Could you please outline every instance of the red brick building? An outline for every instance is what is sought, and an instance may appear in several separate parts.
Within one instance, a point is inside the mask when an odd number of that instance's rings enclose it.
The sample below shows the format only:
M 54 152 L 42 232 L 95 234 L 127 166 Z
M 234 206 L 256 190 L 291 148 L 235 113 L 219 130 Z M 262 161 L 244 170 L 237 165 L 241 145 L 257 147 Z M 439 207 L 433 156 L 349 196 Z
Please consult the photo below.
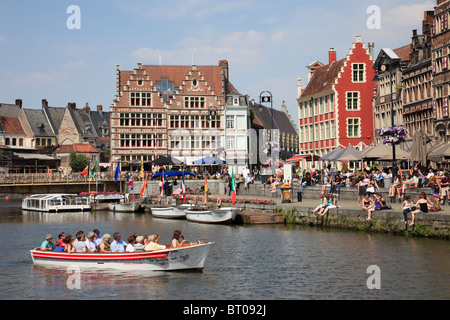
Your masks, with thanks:
M 329 52 L 329 59 L 328 64 L 315 69 L 309 82 L 298 99 L 299 109 L 299 126 L 300 154 L 314 154 L 322 156 L 339 146 L 346 147 L 350 144 L 362 149 L 371 144 L 374 138 L 373 125 L 373 113 L 372 102 L 374 85 L 373 80 L 375 74 L 373 68 L 373 43 L 366 48 L 359 35 L 346 58 L 336 61 L 336 52 L 333 48 Z
M 150 161 L 162 155 L 170 154 L 179 159 L 185 158 L 187 163 L 204 155 L 209 155 L 224 142 L 219 140 L 223 135 L 223 114 L 226 94 L 235 89 L 228 80 L 228 64 L 227 60 L 221 60 L 217 66 L 178 66 L 144 65 L 140 64 L 133 70 L 120 70 L 117 66 L 117 92 L 113 104 L 110 109 L 111 117 L 111 158 L 114 163 L 120 158 L 122 163 L 131 162 Z

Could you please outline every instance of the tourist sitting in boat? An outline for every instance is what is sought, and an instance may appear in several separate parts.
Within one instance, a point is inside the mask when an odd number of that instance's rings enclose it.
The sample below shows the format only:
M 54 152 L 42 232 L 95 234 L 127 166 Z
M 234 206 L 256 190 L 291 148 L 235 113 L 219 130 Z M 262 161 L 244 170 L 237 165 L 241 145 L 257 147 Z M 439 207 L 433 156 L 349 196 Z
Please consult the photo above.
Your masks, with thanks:
M 94 237 L 93 243 L 94 243 L 96 247 L 99 247 L 102 242 L 102 237 L 100 237 L 100 231 L 98 229 L 94 229 L 93 232 L 95 236 Z
M 100 253 L 104 253 L 111 252 L 111 250 L 110 246 L 111 246 L 110 242 L 111 236 L 108 234 L 104 234 L 102 238 L 102 241 L 98 248 L 98 249 Z
M 93 241 L 94 241 L 95 235 L 95 233 L 93 232 L 89 232 L 88 235 L 87 239 L 85 241 L 86 247 L 88 252 L 95 252 L 96 250 L 96 246 Z
M 125 251 L 128 252 L 135 252 L 135 248 L 134 245 L 136 241 L 136 237 L 135 239 L 134 235 L 132 235 L 128 237 L 128 244 Z
M 45 239 L 42 243 L 41 246 L 41 250 L 44 251 L 53 251 L 54 247 L 55 249 L 52 239 L 53 241 L 53 236 L 51 234 L 47 234 Z
M 58 236 L 58 240 L 54 242 L 54 247 L 53 251 L 64 251 L 65 245 L 64 238 L 65 240 L 65 234 L 64 232 L 60 232 Z
M 171 248 L 175 248 L 180 246 L 186 243 L 186 241 L 183 236 L 181 230 L 175 230 L 173 234 L 171 246 Z M 180 244 L 180 240 L 182 240 L 181 242 Z
M 134 246 L 135 251 L 144 251 L 145 248 L 144 237 L 145 236 L 139 235 L 136 238 L 136 240 Z
M 85 236 L 83 232 L 78 232 L 76 236 L 77 236 L 77 241 L 73 243 L 74 252 L 80 253 L 83 252 L 88 252 L 85 241 Z
M 64 241 L 66 244 L 64 250 L 64 252 L 72 253 L 75 252 L 75 248 L 74 250 L 73 245 L 74 237 L 70 234 L 66 236 Z
M 127 245 L 127 243 L 122 240 L 121 241 L 121 236 L 119 232 L 115 232 L 113 236 L 114 237 L 114 241 L 111 244 L 111 252 L 125 252 L 125 249 Z
M 157 233 L 156 235 L 150 235 L 149 239 L 149 243 L 145 246 L 145 251 L 161 250 L 166 249 L 166 246 L 164 245 L 159 244 L 160 237 Z

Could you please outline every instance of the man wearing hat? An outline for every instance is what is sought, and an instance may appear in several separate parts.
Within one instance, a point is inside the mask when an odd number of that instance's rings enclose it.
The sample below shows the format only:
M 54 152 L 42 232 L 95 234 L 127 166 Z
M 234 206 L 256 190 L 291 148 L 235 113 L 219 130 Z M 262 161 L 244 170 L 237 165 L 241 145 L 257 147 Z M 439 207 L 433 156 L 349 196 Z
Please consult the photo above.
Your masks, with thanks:
M 94 229 L 93 231 L 94 235 L 94 238 L 92 242 L 94 243 L 97 248 L 102 242 L 102 237 L 100 237 L 100 231 L 98 229 Z
M 53 251 L 54 249 L 53 241 L 53 236 L 51 234 L 47 234 L 45 240 L 41 245 L 41 250 L 44 251 Z

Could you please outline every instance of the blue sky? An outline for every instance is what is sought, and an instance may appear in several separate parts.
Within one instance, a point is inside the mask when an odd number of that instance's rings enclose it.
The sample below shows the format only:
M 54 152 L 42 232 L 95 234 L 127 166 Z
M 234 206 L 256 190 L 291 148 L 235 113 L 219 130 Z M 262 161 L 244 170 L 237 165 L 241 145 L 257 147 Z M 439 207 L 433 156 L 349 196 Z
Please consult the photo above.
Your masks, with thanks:
M 0 0 L 0 103 L 14 103 L 15 99 L 22 98 L 25 108 L 40 108 L 42 99 L 46 98 L 51 106 L 66 106 L 68 102 L 75 102 L 81 108 L 87 101 L 92 108 L 101 103 L 107 111 L 114 98 L 116 81 L 115 74 L 117 64 L 124 70 L 131 70 L 139 63 L 159 65 L 160 58 L 163 65 L 191 65 L 217 65 L 220 59 L 229 60 L 230 80 L 239 91 L 258 102 L 261 91 L 270 91 L 274 99 L 274 108 L 279 109 L 284 99 L 297 124 L 297 77 L 301 76 L 303 87 L 307 84 L 307 65 L 316 60 L 327 64 L 329 48 L 336 48 L 338 59 L 345 58 L 358 34 L 362 36 L 362 42 L 375 42 L 375 56 L 381 48 L 396 48 L 410 43 L 413 29 L 418 29 L 420 34 L 424 10 L 433 10 L 436 1 L 362 0 L 334 0 L 316 1 L 288 0 L 270 1 L 262 0 L 226 1 L 204 0 L 168 0 L 164 1 L 142 0 L 48 0 L 44 1 L 28 0 L 14 1 Z M 72 4 L 80 8 L 81 28 L 72 30 L 65 23 L 71 15 L 66 9 Z M 380 10 L 380 29 L 369 29 L 366 22 L 374 13 L 367 13 L 367 8 L 375 4 Z

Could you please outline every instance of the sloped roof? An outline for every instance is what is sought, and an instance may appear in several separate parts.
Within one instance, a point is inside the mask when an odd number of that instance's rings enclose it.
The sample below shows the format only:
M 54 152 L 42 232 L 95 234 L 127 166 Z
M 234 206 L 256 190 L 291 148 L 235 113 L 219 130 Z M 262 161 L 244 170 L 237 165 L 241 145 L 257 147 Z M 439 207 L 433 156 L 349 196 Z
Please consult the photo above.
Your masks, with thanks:
M 311 79 L 302 93 L 300 98 L 311 95 L 317 94 L 321 92 L 331 90 L 335 80 L 339 74 L 346 60 L 346 58 L 334 62 L 330 65 L 326 65 L 315 70 Z
M 99 153 L 100 151 L 94 147 L 89 143 L 74 143 L 72 144 L 62 145 L 54 152 L 57 153 L 69 153 L 73 151 L 80 153 Z
M 0 116 L 9 117 L 17 117 L 20 115 L 21 109 L 18 105 L 12 104 L 10 104 L 0 103 Z
M 255 117 L 253 123 L 266 129 L 272 129 L 272 112 L 271 108 L 255 103 L 250 103 L 249 105 L 250 109 L 254 111 Z M 282 132 L 291 134 L 298 135 L 296 128 L 292 124 L 289 118 L 285 112 L 279 110 L 273 109 L 273 129 L 278 129 Z
M 46 136 L 44 137 L 56 136 L 43 110 L 41 109 L 24 109 L 26 117 L 34 136 Z
M 403 46 L 399 48 L 393 50 L 394 53 L 402 60 L 408 60 L 410 59 L 411 45 L 409 44 L 404 46 Z
M 102 137 L 103 135 L 101 129 L 104 123 L 106 123 L 110 128 L 110 113 L 106 111 L 98 112 L 100 111 L 90 111 L 90 117 L 93 125 L 96 131 L 98 137 Z
M 19 118 L 17 117 L 8 117 L 0 116 L 0 130 L 5 132 L 3 133 L 8 134 L 25 134 L 25 133 Z

